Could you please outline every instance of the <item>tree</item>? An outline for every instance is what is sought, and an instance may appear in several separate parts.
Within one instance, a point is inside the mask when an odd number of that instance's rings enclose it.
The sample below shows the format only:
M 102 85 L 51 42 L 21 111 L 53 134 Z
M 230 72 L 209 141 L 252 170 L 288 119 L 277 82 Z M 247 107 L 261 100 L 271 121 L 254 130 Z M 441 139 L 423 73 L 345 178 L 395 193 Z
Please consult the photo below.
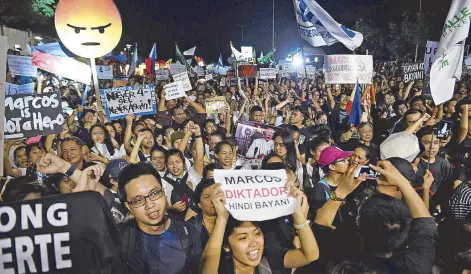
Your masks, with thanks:
M 43 25 L 49 23 L 50 23 L 50 18 L 54 17 L 55 5 L 55 0 L 2 0 L 0 3 L 0 24 L 8 24 L 27 23 L 30 25 L 39 24 Z

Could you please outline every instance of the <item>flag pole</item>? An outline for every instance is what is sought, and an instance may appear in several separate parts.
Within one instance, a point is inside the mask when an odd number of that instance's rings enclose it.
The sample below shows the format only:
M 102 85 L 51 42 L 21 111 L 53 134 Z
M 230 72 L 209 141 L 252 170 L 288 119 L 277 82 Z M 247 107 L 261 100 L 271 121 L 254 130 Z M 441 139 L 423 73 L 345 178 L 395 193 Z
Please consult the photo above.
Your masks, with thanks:
M 100 95 L 99 85 L 97 76 L 97 72 L 96 67 L 95 60 L 94 58 L 90 58 L 91 68 L 92 70 L 93 82 L 95 90 L 95 94 L 97 102 L 97 109 L 99 116 L 100 119 L 103 123 L 104 119 L 102 111 L 102 103 Z
M 275 1 L 273 0 L 272 3 L 273 1 L 273 5 L 272 22 L 272 51 L 274 50 L 275 46 Z

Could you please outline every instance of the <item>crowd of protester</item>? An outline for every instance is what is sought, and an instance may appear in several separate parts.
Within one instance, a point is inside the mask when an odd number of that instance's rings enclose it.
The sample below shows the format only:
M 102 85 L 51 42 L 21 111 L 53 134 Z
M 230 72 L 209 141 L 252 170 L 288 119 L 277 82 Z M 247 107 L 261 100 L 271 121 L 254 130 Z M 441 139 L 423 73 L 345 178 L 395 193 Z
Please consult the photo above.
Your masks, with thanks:
M 456 86 L 453 99 L 437 107 L 424 93 L 422 81 L 404 83 L 402 77 L 381 71 L 375 76 L 371 85 L 361 88 L 363 114 L 359 125 L 350 124 L 347 109 L 353 85 L 328 85 L 321 73 L 312 78 L 279 78 L 271 80 L 237 78 L 236 84 L 221 76 L 206 82 L 191 78 L 193 88 L 186 97 L 175 100 L 165 100 L 165 81 L 158 81 L 151 77 L 130 77 L 129 85 L 155 84 L 158 110 L 156 115 L 138 116 L 129 113 L 125 119 L 108 121 L 102 110 L 98 110 L 93 90 L 82 103 L 83 89 L 46 78 L 43 87 L 61 91 L 63 108 L 69 110 L 66 123 L 59 134 L 42 136 L 34 141 L 19 139 L 4 140 L 4 174 L 1 187 L 2 203 L 89 190 L 99 191 L 104 197 L 122 236 L 122 270 L 128 273 L 425 273 L 471 273 L 471 159 L 471 98 L 467 90 L 471 87 L 471 78 L 465 77 Z M 292 215 L 264 222 L 238 221 L 231 217 L 224 205 L 225 196 L 213 178 L 215 169 L 251 169 L 286 170 L 288 177 L 287 187 L 296 201 L 296 210 Z M 272 138 L 256 144 L 258 157 L 250 150 L 242 156 L 234 133 L 238 124 L 248 122 L 276 128 Z M 205 101 L 216 96 L 226 97 L 225 113 L 206 114 Z M 451 121 L 451 134 L 444 139 L 437 136 L 436 124 L 442 121 Z M 357 172 L 364 165 L 381 174 L 377 180 Z M 257 167 L 246 158 L 264 158 Z

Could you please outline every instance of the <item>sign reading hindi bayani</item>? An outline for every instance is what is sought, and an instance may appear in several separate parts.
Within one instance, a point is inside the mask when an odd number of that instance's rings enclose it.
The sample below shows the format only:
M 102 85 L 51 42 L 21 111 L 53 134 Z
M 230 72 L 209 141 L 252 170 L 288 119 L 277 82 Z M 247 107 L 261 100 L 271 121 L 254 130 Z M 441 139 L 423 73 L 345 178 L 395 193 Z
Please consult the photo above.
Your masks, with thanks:
M 8 55 L 8 66 L 10 71 L 13 75 L 17 75 L 35 77 L 37 76 L 37 68 L 32 65 L 32 57 L 28 56 L 27 56 Z
M 62 126 L 65 122 L 65 119 L 62 113 L 62 108 L 59 93 L 45 93 L 38 95 L 17 95 L 5 96 L 5 124 L 4 133 L 6 139 L 19 138 L 26 138 L 36 136 L 47 136 L 45 135 L 60 133 L 62 130 Z
M 402 64 L 401 69 L 401 75 L 403 75 L 403 81 L 406 83 L 417 80 L 423 80 L 424 78 L 424 63 L 422 62 L 417 62 L 415 63 L 408 63 Z
M 224 193 L 227 209 L 234 218 L 241 221 L 262 221 L 269 220 L 292 214 L 296 207 L 296 200 L 290 196 L 285 188 L 287 180 L 287 175 L 285 170 L 226 170 L 216 169 L 214 173 L 214 179 L 216 183 L 221 184 L 221 189 Z
M 356 83 L 357 79 L 360 84 L 371 84 L 372 79 L 373 75 L 373 55 L 329 55 L 325 60 L 325 80 L 326 84 L 352 84 Z
M 115 120 L 125 118 L 127 114 L 132 113 L 136 116 L 139 116 L 152 114 L 156 114 L 157 109 L 154 89 L 154 85 L 146 85 L 138 87 L 129 86 L 105 89 L 100 90 L 100 93 L 102 101 L 108 120 Z
M 1 245 L 0 260 L 0 273 L 112 273 L 117 270 L 119 259 L 119 249 L 120 239 L 112 217 L 104 199 L 96 192 L 83 192 L 73 194 L 55 195 L 39 199 L 2 204 L 0 208 L 0 241 Z M 93 212 L 93 214 L 82 214 L 85 212 Z

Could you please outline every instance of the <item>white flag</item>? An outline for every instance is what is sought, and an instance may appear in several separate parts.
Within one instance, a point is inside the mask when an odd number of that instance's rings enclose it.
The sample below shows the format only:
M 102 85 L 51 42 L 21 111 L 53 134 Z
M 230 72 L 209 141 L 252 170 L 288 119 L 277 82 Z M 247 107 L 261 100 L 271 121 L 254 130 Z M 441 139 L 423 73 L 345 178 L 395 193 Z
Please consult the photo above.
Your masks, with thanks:
M 194 47 L 189 49 L 183 52 L 183 55 L 189 56 L 193 56 L 195 54 L 196 46 Z
M 453 0 L 448 14 L 440 41 L 436 59 L 432 66 L 430 77 L 430 86 L 433 99 L 436 105 L 443 103 L 451 99 L 453 94 L 455 82 L 461 78 L 464 52 L 464 46 L 465 40 L 468 36 L 470 24 L 471 8 L 471 0 Z
M 363 43 L 363 36 L 361 33 L 353 31 L 335 21 L 315 0 L 293 0 L 298 25 L 300 33 L 303 39 L 309 42 L 313 47 L 331 45 L 337 42 L 342 42 L 345 46 L 351 50 L 358 48 Z
M 241 59 L 242 55 L 242 53 L 238 51 L 238 50 L 233 47 L 232 42 L 230 42 L 231 52 L 232 50 L 232 55 L 234 55 L 234 57 L 238 62 Z

